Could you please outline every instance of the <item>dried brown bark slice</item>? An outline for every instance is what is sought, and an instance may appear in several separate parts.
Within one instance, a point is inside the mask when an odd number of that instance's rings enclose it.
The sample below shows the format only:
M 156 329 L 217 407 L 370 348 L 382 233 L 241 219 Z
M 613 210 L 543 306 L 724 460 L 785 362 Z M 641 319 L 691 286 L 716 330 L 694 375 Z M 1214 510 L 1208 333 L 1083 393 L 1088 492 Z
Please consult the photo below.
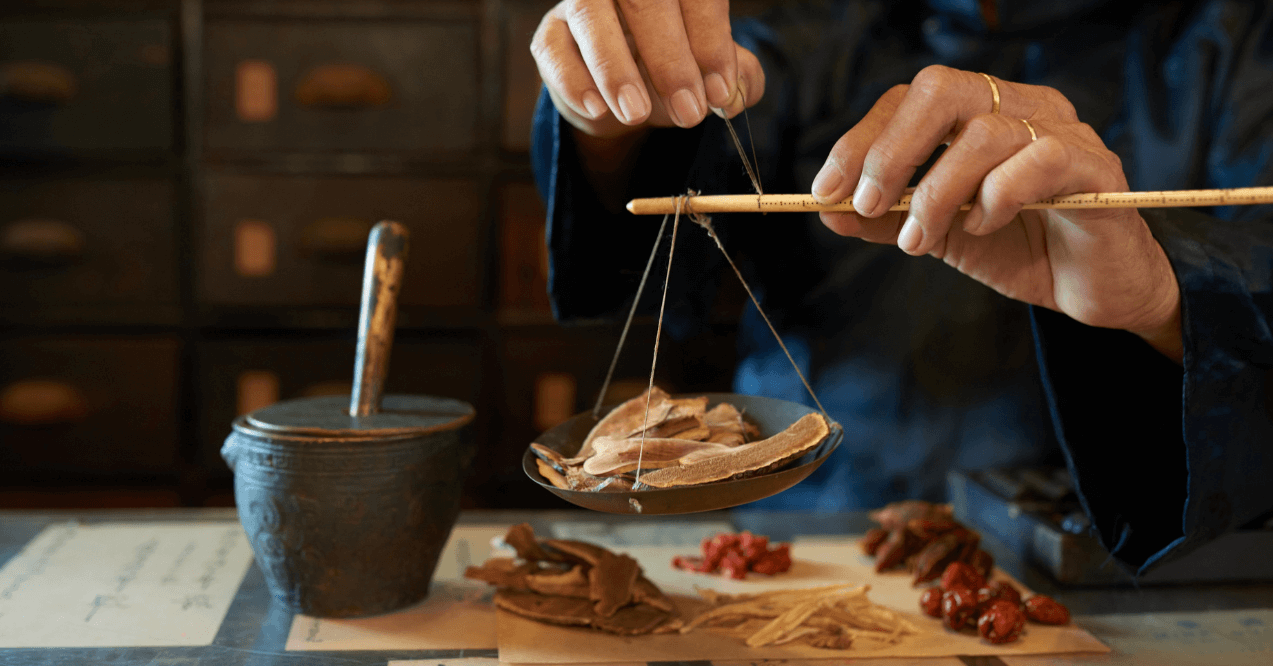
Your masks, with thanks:
M 641 481 L 651 487 L 662 488 L 707 483 L 761 472 L 797 457 L 815 446 L 829 434 L 829 426 L 822 414 L 810 413 L 795 422 L 785 430 L 769 438 L 730 449 L 729 453 L 690 464 L 656 470 L 641 476 Z
M 594 600 L 594 610 L 600 617 L 611 617 L 622 607 L 632 601 L 633 591 L 640 569 L 636 561 L 627 555 L 617 555 L 606 551 L 597 563 L 588 573 L 588 579 L 590 586 L 590 598 Z

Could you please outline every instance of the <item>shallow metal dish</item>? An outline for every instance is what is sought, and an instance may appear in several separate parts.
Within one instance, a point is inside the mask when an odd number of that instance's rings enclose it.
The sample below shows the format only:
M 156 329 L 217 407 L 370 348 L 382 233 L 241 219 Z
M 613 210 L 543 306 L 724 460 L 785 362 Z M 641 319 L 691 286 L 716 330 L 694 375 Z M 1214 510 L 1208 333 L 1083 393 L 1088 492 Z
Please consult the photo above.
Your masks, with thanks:
M 611 513 L 655 515 L 703 512 L 733 507 L 768 497 L 794 486 L 815 471 L 839 445 L 843 436 L 843 428 L 832 421 L 830 433 L 813 449 L 780 471 L 742 479 L 691 486 L 626 492 L 595 492 L 566 490 L 555 487 L 538 473 L 533 451 L 528 447 L 523 456 L 523 469 L 529 478 L 550 492 L 575 505 L 592 510 Z M 721 402 L 730 402 L 759 427 L 762 439 L 785 429 L 801 417 L 818 410 L 796 403 L 772 398 L 726 393 L 697 393 L 677 397 L 708 396 L 710 408 Z M 577 415 L 541 434 L 535 441 L 567 457 L 575 455 L 588 434 L 597 422 L 589 411 Z

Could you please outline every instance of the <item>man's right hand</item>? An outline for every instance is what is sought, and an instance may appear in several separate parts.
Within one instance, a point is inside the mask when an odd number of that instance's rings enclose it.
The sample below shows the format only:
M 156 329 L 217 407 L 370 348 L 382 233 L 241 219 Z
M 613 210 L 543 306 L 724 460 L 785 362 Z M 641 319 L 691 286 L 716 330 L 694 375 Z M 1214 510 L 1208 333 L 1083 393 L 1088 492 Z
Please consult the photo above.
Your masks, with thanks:
M 710 108 L 730 118 L 758 101 L 764 92 L 764 76 L 757 58 L 732 40 L 727 0 L 563 0 L 546 14 L 532 39 L 531 50 L 544 83 L 559 113 L 582 134 L 600 140 L 625 138 L 648 127 L 692 127 L 701 122 Z

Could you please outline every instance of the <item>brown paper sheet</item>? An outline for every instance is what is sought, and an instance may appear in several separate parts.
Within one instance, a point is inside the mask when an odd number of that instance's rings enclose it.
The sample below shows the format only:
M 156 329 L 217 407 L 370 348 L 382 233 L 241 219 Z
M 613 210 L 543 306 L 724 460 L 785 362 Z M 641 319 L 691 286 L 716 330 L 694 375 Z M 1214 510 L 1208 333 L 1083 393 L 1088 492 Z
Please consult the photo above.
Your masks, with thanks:
M 874 574 L 872 560 L 862 555 L 855 539 L 797 540 L 792 549 L 794 564 L 790 572 L 773 577 L 751 575 L 744 581 L 674 570 L 669 563 L 676 554 L 693 554 L 684 547 L 634 547 L 621 550 L 639 560 L 647 576 L 670 595 L 681 595 L 677 602 L 692 605 L 695 585 L 729 593 L 757 592 L 847 583 L 870 584 L 870 600 L 906 614 L 920 629 L 921 634 L 908 636 L 896 645 L 879 648 L 830 651 L 800 645 L 749 649 L 739 638 L 705 628 L 683 635 L 620 637 L 589 630 L 546 625 L 502 611 L 497 611 L 497 632 L 501 662 L 519 664 L 562 664 L 708 660 L 715 661 L 771 659 L 917 658 L 958 656 L 1106 652 L 1110 649 L 1075 624 L 1059 627 L 1030 623 L 1019 641 L 1000 645 L 991 644 L 970 633 L 957 633 L 946 630 L 938 619 L 927 617 L 918 612 L 919 590 L 911 586 L 911 577 L 906 573 Z M 1018 582 L 999 572 L 996 577 L 1007 579 L 1022 590 Z

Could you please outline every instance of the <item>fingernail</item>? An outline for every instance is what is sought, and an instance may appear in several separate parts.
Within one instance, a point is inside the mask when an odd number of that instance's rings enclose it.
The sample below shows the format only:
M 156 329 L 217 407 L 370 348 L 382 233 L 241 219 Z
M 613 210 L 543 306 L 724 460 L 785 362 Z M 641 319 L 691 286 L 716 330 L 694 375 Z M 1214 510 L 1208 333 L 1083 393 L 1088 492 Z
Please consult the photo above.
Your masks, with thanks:
M 837 188 L 841 184 L 843 177 L 840 171 L 835 165 L 828 161 L 823 166 L 815 178 L 812 185 L 812 193 L 815 198 L 821 202 L 825 203 L 829 201 Z
M 881 194 L 879 189 L 868 177 L 862 177 L 859 182 L 855 190 L 852 200 L 855 211 L 862 215 L 871 216 L 880 200 Z
M 917 219 L 912 215 L 909 214 L 898 236 L 897 242 L 898 248 L 909 254 L 915 254 L 923 239 L 923 232 Z
M 978 205 L 974 205 L 969 211 L 965 217 L 962 227 L 965 232 L 975 235 L 980 227 L 984 217 L 983 212 Z
M 606 108 L 603 100 L 599 94 L 593 90 L 588 90 L 583 93 L 582 100 L 583 105 L 592 119 L 597 119 L 603 114 Z
M 622 120 L 627 123 L 633 123 L 646 115 L 647 111 L 644 99 L 640 92 L 635 85 L 629 84 L 625 84 L 620 90 L 618 98 L 620 112 L 623 116 Z
M 723 108 L 729 102 L 730 94 L 728 86 L 721 75 L 713 72 L 707 75 L 704 80 L 705 90 L 709 104 L 714 104 Z
M 698 123 L 702 116 L 700 109 L 694 94 L 687 89 L 681 89 L 671 96 L 670 110 L 674 121 L 680 127 L 690 127 Z

